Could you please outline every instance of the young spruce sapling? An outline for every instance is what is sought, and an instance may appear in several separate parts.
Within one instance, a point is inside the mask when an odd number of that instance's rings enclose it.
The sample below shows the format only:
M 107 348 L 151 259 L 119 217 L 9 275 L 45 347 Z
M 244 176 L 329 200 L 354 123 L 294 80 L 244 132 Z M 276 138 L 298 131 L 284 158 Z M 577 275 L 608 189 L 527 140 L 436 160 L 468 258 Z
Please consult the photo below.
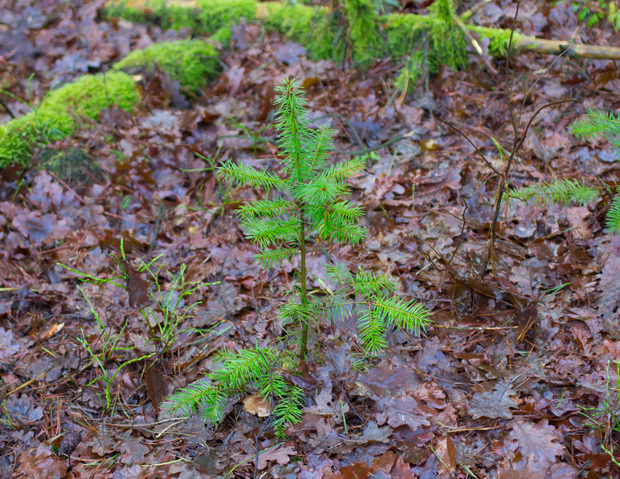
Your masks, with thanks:
M 333 130 L 328 126 L 316 129 L 309 126 L 303 89 L 297 80 L 286 80 L 278 88 L 276 125 L 279 136 L 277 145 L 281 154 L 278 171 L 261 170 L 228 160 L 221 165 L 217 174 L 224 179 L 263 190 L 264 198 L 242 206 L 238 212 L 245 234 L 260 251 L 254 257 L 265 267 L 278 267 L 284 261 L 299 258 L 298 284 L 286 303 L 280 307 L 279 314 L 284 323 L 291 326 L 289 334 L 297 339 L 300 361 L 307 359 L 309 326 L 314 326 L 334 308 L 349 309 L 357 314 L 360 345 L 367 355 L 374 356 L 386 347 L 385 333 L 388 327 L 397 327 L 417 334 L 430 323 L 429 312 L 424 305 L 395 296 L 396 284 L 387 276 L 359 270 L 354 273 L 340 263 L 327 266 L 327 275 L 339 287 L 321 295 L 309 294 L 307 260 L 311 246 L 321 242 L 325 244 L 343 243 L 355 246 L 365 239 L 365 231 L 360 222 L 363 209 L 349 200 L 349 190 L 344 182 L 363 171 L 363 159 L 352 159 L 328 165 L 332 144 Z M 164 408 L 171 411 L 180 410 L 189 414 L 199 407 L 208 421 L 217 424 L 223 419 L 228 401 L 248 389 L 255 389 L 264 399 L 275 399 L 277 403 L 272 410 L 276 431 L 282 435 L 286 426 L 300 422 L 304 391 L 286 381 L 287 368 L 290 372 L 296 365 L 295 353 L 286 348 L 274 346 L 266 348 L 256 348 L 220 353 L 218 368 L 209 377 L 173 394 L 164 404 Z

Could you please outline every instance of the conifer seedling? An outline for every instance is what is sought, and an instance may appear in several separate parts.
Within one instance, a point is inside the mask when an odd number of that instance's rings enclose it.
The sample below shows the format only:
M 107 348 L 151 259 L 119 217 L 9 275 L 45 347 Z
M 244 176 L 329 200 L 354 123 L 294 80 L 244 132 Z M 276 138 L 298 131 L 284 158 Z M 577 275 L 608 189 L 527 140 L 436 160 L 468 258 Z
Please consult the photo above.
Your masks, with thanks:
M 272 412 L 276 431 L 282 435 L 286 426 L 300 422 L 304 396 L 303 390 L 287 382 L 285 372 L 295 370 L 297 361 L 306 359 L 310 327 L 320 334 L 320 320 L 326 318 L 334 308 L 357 314 L 360 347 L 370 356 L 378 355 L 386 346 L 385 334 L 388 327 L 396 327 L 418 334 L 430 321 L 430 312 L 422 305 L 394 295 L 397 286 L 391 278 L 359 269 L 353 273 L 340 262 L 326 266 L 327 275 L 337 287 L 319 295 L 309 293 L 307 262 L 310 251 L 317 243 L 357 245 L 365 239 L 365 229 L 359 224 L 364 210 L 350 200 L 346 180 L 363 172 L 363 159 L 355 159 L 329 164 L 333 133 L 329 126 L 316 129 L 309 127 L 303 90 L 297 80 L 286 80 L 276 90 L 278 94 L 276 124 L 280 154 L 279 167 L 276 171 L 262 170 L 228 160 L 221 165 L 217 173 L 223 179 L 262 190 L 265 198 L 243 205 L 238 212 L 245 235 L 259 250 L 255 257 L 264 267 L 277 268 L 285 261 L 299 259 L 298 283 L 279 310 L 280 319 L 289 327 L 287 345 L 298 343 L 298 358 L 293 350 L 275 344 L 268 348 L 254 348 L 222 353 L 219 359 L 219 368 L 207 378 L 173 394 L 163 406 L 167 410 L 180 410 L 189 414 L 199 407 L 207 420 L 216 423 L 222 421 L 228 401 L 248 389 L 253 389 L 264 398 L 277 401 Z
M 606 184 L 601 181 L 597 184 L 589 185 L 582 181 L 567 179 L 556 179 L 550 182 L 543 182 L 512 190 L 509 196 L 525 201 L 531 201 L 537 204 L 553 206 L 557 204 L 568 206 L 571 202 L 584 206 L 592 203 L 606 190 L 612 198 L 607 214 L 606 227 L 610 232 L 620 234 L 620 189 L 617 184 Z M 620 117 L 603 111 L 589 110 L 586 116 L 572 124 L 569 131 L 581 140 L 592 139 L 607 139 L 612 147 L 616 149 L 616 154 L 620 161 Z

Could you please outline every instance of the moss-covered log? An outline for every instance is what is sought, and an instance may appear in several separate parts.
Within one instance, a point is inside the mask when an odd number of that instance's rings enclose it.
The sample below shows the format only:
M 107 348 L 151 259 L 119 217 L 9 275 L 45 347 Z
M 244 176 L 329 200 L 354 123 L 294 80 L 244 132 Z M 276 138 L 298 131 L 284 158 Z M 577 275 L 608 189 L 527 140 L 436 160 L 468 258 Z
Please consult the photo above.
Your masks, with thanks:
M 472 25 L 461 26 L 454 14 L 453 0 L 436 0 L 430 8 L 430 14 L 426 16 L 396 13 L 380 16 L 375 13 L 374 3 L 370 0 L 339 0 L 342 8 L 333 9 L 286 2 L 260 2 L 256 0 L 111 0 L 106 8 L 109 15 L 120 17 L 133 22 L 154 23 L 165 29 L 191 28 L 196 35 L 211 34 L 244 18 L 249 22 L 260 21 L 269 29 L 278 31 L 289 39 L 305 46 L 313 59 L 328 59 L 341 60 L 346 55 L 362 64 L 370 59 L 388 56 L 404 59 L 408 79 L 413 81 L 426 71 L 436 71 L 439 64 L 445 64 L 457 68 L 466 64 L 466 38 L 463 28 L 480 37 L 489 39 L 489 51 L 496 56 L 505 56 L 509 47 L 510 30 L 489 28 Z M 512 48 L 515 52 L 528 51 L 546 54 L 565 53 L 569 56 L 588 58 L 619 59 L 620 48 L 571 44 L 567 42 L 544 40 L 525 36 L 515 32 Z

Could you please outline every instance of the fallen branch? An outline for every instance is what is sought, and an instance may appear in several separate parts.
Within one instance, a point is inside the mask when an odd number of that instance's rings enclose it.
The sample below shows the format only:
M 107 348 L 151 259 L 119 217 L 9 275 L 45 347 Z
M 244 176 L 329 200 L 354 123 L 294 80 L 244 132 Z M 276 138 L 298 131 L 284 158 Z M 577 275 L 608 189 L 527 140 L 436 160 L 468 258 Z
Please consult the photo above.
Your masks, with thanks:
M 570 43 L 565 41 L 547 40 L 522 36 L 517 40 L 514 50 L 520 52 L 532 52 L 544 54 L 557 55 L 565 54 L 570 57 L 577 58 L 620 60 L 620 48 L 616 47 L 578 44 Z

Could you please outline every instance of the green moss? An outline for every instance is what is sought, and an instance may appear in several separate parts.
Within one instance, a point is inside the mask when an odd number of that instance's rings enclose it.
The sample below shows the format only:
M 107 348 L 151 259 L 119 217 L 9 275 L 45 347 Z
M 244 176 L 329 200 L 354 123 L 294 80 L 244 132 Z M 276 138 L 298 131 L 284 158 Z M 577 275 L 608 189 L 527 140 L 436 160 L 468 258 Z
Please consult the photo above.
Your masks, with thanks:
M 375 12 L 375 4 L 370 0 L 346 0 L 345 5 L 345 10 L 349 31 L 349 38 L 353 52 L 353 58 L 362 64 L 367 64 L 377 59 L 381 56 L 381 49 L 383 42 L 378 23 L 378 19 Z
M 456 21 L 452 0 L 439 0 L 433 4 L 429 15 L 425 16 L 392 14 L 385 17 L 385 28 L 388 38 L 388 51 L 392 56 L 405 58 L 405 67 L 396 83 L 402 87 L 407 84 L 409 89 L 414 86 L 421 76 L 427 73 L 437 73 L 440 65 L 447 65 L 455 69 L 461 68 L 467 65 L 468 57 L 464 32 Z
M 233 32 L 230 26 L 225 26 L 219 28 L 209 39 L 220 44 L 225 48 L 228 49 L 232 40 Z
M 197 33 L 201 33 L 199 21 L 197 17 L 200 13 L 200 7 L 192 7 L 187 4 L 176 4 L 167 0 L 146 0 L 142 2 L 129 0 L 111 1 L 105 8 L 105 14 L 111 17 L 118 17 L 134 23 L 149 23 L 156 24 L 165 30 L 190 28 Z
M 319 7 L 313 7 L 299 4 L 267 2 L 260 5 L 265 9 L 265 25 L 267 29 L 279 32 L 288 40 L 302 44 L 306 48 L 313 59 L 331 59 L 336 57 L 339 48 L 335 41 L 338 26 L 334 24 L 333 19 L 327 10 Z
M 436 0 L 429 9 L 429 15 L 392 14 L 377 18 L 375 0 L 337 0 L 343 8 L 332 9 L 307 5 L 300 2 L 260 2 L 253 0 L 176 0 L 128 0 L 124 8 L 118 7 L 113 13 L 131 21 L 152 21 L 165 28 L 192 28 L 196 34 L 211 34 L 244 18 L 248 21 L 262 21 L 268 30 L 278 31 L 289 40 L 303 44 L 312 59 L 332 59 L 339 62 L 347 51 L 357 63 L 364 65 L 383 56 L 404 59 L 409 80 L 414 83 L 424 72 L 436 73 L 442 63 L 456 69 L 466 66 L 468 58 L 464 33 L 457 22 L 453 0 Z M 230 42 L 230 33 L 226 30 L 226 35 L 218 32 L 216 36 Z
M 130 112 L 139 100 L 139 95 L 132 78 L 124 73 L 117 72 L 104 75 L 86 75 L 73 82 L 50 92 L 40 105 L 30 113 L 0 126 L 0 168 L 6 167 L 14 162 L 25 163 L 30 159 L 32 148 L 38 143 L 47 143 L 64 137 L 72 133 L 78 125 L 80 119 L 97 120 L 103 109 L 115 105 Z
M 169 73 L 172 78 L 179 82 L 181 86 L 186 87 L 192 91 L 198 91 L 205 85 L 207 80 L 215 78 L 218 73 L 218 64 L 217 59 L 219 53 L 213 44 L 200 40 L 191 40 L 189 41 L 177 41 L 156 43 L 143 50 L 135 50 L 113 66 L 114 70 L 132 72 L 143 69 L 151 72 L 155 70 L 158 65 L 163 70 Z
M 76 148 L 69 148 L 60 150 L 48 149 L 41 155 L 39 165 L 46 170 L 55 174 L 64 181 L 71 185 L 77 185 L 92 184 L 93 180 L 100 181 L 106 176 L 99 166 L 96 160 L 89 155 L 86 151 Z
M 206 33 L 211 34 L 216 32 L 219 28 L 240 22 L 241 18 L 245 18 L 247 22 L 253 21 L 256 17 L 258 2 L 255 0 L 196 0 L 200 11 L 197 15 L 197 20 L 200 26 L 200 33 Z
M 489 45 L 489 52 L 496 57 L 505 57 L 507 53 L 510 42 L 511 30 L 489 28 L 478 26 L 468 26 L 468 30 L 472 31 L 478 34 L 481 39 L 488 38 L 490 42 Z M 517 32 L 514 32 L 513 41 L 514 46 L 520 37 L 524 36 Z

